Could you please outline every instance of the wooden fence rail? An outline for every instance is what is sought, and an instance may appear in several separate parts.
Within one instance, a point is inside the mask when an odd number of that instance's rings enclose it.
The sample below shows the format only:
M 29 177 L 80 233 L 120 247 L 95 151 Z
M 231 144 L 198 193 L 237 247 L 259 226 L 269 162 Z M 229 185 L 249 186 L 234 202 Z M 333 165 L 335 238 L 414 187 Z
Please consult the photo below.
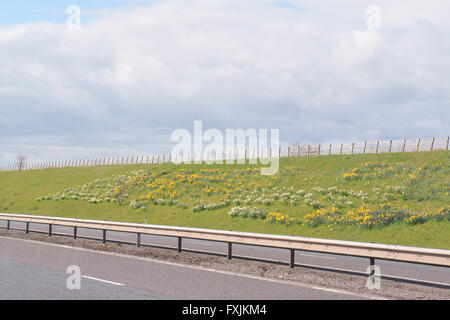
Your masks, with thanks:
M 232 161 L 242 161 L 273 157 L 308 157 L 325 155 L 348 154 L 372 154 L 402 152 L 417 152 L 422 151 L 449 150 L 449 137 L 444 138 L 432 138 L 408 140 L 398 140 L 363 142 L 358 142 L 334 144 L 312 145 L 302 145 L 278 148 L 278 150 L 269 149 L 263 150 L 243 150 L 240 152 L 231 152 L 220 155 L 214 154 L 203 155 L 199 154 L 194 154 L 187 157 L 184 155 L 177 155 L 173 160 L 171 155 L 134 156 L 105 158 L 70 160 L 64 160 L 42 163 L 28 163 L 20 168 L 16 165 L 0 166 L 0 171 L 8 171 L 35 170 L 53 168 L 80 167 L 111 165 L 153 164 L 170 163 L 179 163 L 183 159 L 189 159 L 192 161 L 211 161 L 215 160 Z

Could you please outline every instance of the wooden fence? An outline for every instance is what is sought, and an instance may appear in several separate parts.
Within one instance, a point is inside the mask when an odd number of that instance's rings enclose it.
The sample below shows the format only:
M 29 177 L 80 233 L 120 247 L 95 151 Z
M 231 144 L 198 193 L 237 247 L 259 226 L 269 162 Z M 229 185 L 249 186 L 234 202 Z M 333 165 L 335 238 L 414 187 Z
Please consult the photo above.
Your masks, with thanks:
M 356 142 L 343 144 L 306 145 L 282 148 L 280 156 L 284 156 L 288 157 L 295 156 L 313 156 L 337 154 L 362 154 L 371 153 L 376 154 L 380 153 L 403 152 L 433 151 L 436 150 L 448 150 L 449 146 L 449 137 L 444 138 L 434 138 L 407 140 L 400 140 L 379 141 L 369 142 Z
M 397 140 L 366 142 L 358 142 L 335 144 L 311 145 L 303 145 L 286 147 L 275 150 L 271 149 L 267 150 L 244 150 L 241 152 L 232 152 L 218 156 L 217 154 L 210 154 L 202 158 L 202 155 L 190 155 L 189 159 L 192 161 L 201 161 L 228 160 L 233 161 L 254 159 L 272 157 L 308 157 L 325 155 L 348 154 L 374 154 L 400 152 L 416 152 L 423 151 L 448 150 L 449 146 L 449 137 L 444 138 L 434 138 L 407 140 Z M 88 159 L 80 160 L 64 160 L 41 163 L 30 163 L 24 164 L 20 170 L 35 170 L 53 168 L 78 167 L 113 165 L 150 164 L 175 163 L 179 163 L 184 156 L 180 155 L 172 159 L 171 155 L 164 155 L 120 157 Z M 0 171 L 19 171 L 18 165 L 11 165 L 9 166 L 0 166 Z

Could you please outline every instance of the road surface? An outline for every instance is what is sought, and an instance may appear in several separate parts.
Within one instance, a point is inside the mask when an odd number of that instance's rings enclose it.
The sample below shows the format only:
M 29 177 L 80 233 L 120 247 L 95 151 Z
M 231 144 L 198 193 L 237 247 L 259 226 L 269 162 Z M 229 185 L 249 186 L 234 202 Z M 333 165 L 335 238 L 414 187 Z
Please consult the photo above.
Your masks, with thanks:
M 286 281 L 281 281 L 204 269 L 165 262 L 102 252 L 14 238 L 0 237 L 0 299 L 141 299 L 214 299 L 228 300 L 233 299 L 265 300 L 280 299 L 284 300 L 295 299 L 366 299 L 367 297 L 353 293 L 307 285 Z M 67 267 L 77 265 L 81 272 L 81 289 L 67 289 L 67 279 L 72 275 L 66 273 Z
M 376 264 L 380 267 L 381 274 L 385 276 L 390 276 L 441 284 L 450 286 L 450 269 L 445 267 L 439 267 L 416 264 L 391 261 L 376 260 Z M 368 259 L 354 257 L 296 251 L 295 263 L 299 265 L 312 266 L 354 271 L 363 273 L 367 273 L 368 263 Z M 261 247 L 233 244 L 233 256 L 240 256 L 280 261 L 288 263 L 291 251 L 284 249 Z M 227 251 L 227 244 L 215 242 L 190 239 L 183 239 L 183 250 L 189 250 L 211 252 L 226 255 Z M 177 247 L 177 239 L 172 237 L 168 237 L 145 235 L 141 235 L 141 241 L 142 245 L 149 245 L 165 247 Z M 136 235 L 128 233 L 107 231 L 107 241 L 120 241 L 134 243 L 136 242 Z M 102 230 L 96 230 L 78 228 L 78 237 L 84 237 L 102 239 Z M 58 234 L 73 235 L 73 228 L 69 227 L 53 226 L 53 232 Z M 48 232 L 48 225 L 36 224 L 30 224 L 30 230 L 35 231 Z M 11 227 L 25 230 L 25 223 L 17 222 L 11 222 Z M 6 221 L 0 221 L 0 227 L 6 227 Z

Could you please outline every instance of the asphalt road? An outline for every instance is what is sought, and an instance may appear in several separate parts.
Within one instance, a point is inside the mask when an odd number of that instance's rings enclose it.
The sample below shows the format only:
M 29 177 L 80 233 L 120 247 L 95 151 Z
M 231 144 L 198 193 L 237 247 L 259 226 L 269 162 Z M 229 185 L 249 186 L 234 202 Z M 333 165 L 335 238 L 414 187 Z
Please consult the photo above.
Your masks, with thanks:
M 450 286 L 450 269 L 448 268 L 380 260 L 376 260 L 376 264 L 380 267 L 381 273 L 383 275 L 430 282 L 434 283 L 443 284 Z M 363 258 L 297 251 L 295 259 L 296 264 L 354 271 L 366 273 L 369 264 L 368 259 Z M 268 259 L 288 263 L 290 255 L 289 250 L 283 249 L 259 247 L 233 244 L 233 256 L 242 256 L 263 259 Z M 215 242 L 190 239 L 183 239 L 183 249 L 209 252 L 213 252 L 226 255 L 227 251 L 227 244 Z M 141 235 L 141 244 L 166 247 L 177 247 L 177 239 L 172 237 L 166 237 L 146 235 Z M 128 233 L 107 231 L 107 241 L 120 241 L 136 243 L 136 235 Z M 90 237 L 102 239 L 102 230 L 83 229 L 79 228 L 77 233 L 79 237 Z M 73 235 L 73 228 L 69 227 L 53 226 L 53 232 L 61 234 Z M 30 224 L 30 230 L 34 230 L 44 232 L 48 232 L 48 226 L 39 224 Z M 25 230 L 25 223 L 15 222 L 11 222 L 11 227 Z M 0 227 L 6 227 L 6 221 L 0 221 Z
M 160 262 L 151 260 L 45 243 L 13 238 L 0 238 L 0 299 L 223 299 L 227 300 L 234 299 L 265 299 L 365 299 L 366 297 L 346 292 L 285 281 L 279 281 L 218 271 L 207 270 L 190 266 L 184 266 L 166 262 Z M 79 266 L 81 273 L 81 289 L 68 289 L 66 283 L 71 274 L 66 273 L 67 268 L 73 265 Z

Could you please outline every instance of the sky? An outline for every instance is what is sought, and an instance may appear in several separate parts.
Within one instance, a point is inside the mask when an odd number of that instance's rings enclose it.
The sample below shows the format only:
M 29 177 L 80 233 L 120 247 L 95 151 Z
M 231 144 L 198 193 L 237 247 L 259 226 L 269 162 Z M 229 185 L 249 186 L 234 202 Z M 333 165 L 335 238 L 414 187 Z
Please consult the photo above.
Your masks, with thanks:
M 65 23 L 67 19 L 66 9 L 71 5 L 76 5 L 83 9 L 83 20 L 87 22 L 99 17 L 110 12 L 115 9 L 121 8 L 122 9 L 151 4 L 153 0 L 78 0 L 74 1 L 60 0 L 42 0 L 38 1 L 22 0 L 17 0 L 13 1 L 3 1 L 0 5 L 0 25 L 15 24 L 21 24 L 41 22 Z
M 201 120 L 205 129 L 280 129 L 281 144 L 310 144 L 449 136 L 450 83 L 447 78 L 450 73 L 450 1 L 405 0 L 372 2 L 363 0 L 332 1 L 294 0 L 275 1 L 269 0 L 152 0 L 17 1 L 0 3 L 0 165 L 11 164 L 18 153 L 28 155 L 29 162 L 168 153 L 174 145 L 170 138 L 173 131 L 182 128 L 192 131 L 195 120 Z M 67 9 L 72 4 L 81 9 L 81 29 L 69 28 Z

